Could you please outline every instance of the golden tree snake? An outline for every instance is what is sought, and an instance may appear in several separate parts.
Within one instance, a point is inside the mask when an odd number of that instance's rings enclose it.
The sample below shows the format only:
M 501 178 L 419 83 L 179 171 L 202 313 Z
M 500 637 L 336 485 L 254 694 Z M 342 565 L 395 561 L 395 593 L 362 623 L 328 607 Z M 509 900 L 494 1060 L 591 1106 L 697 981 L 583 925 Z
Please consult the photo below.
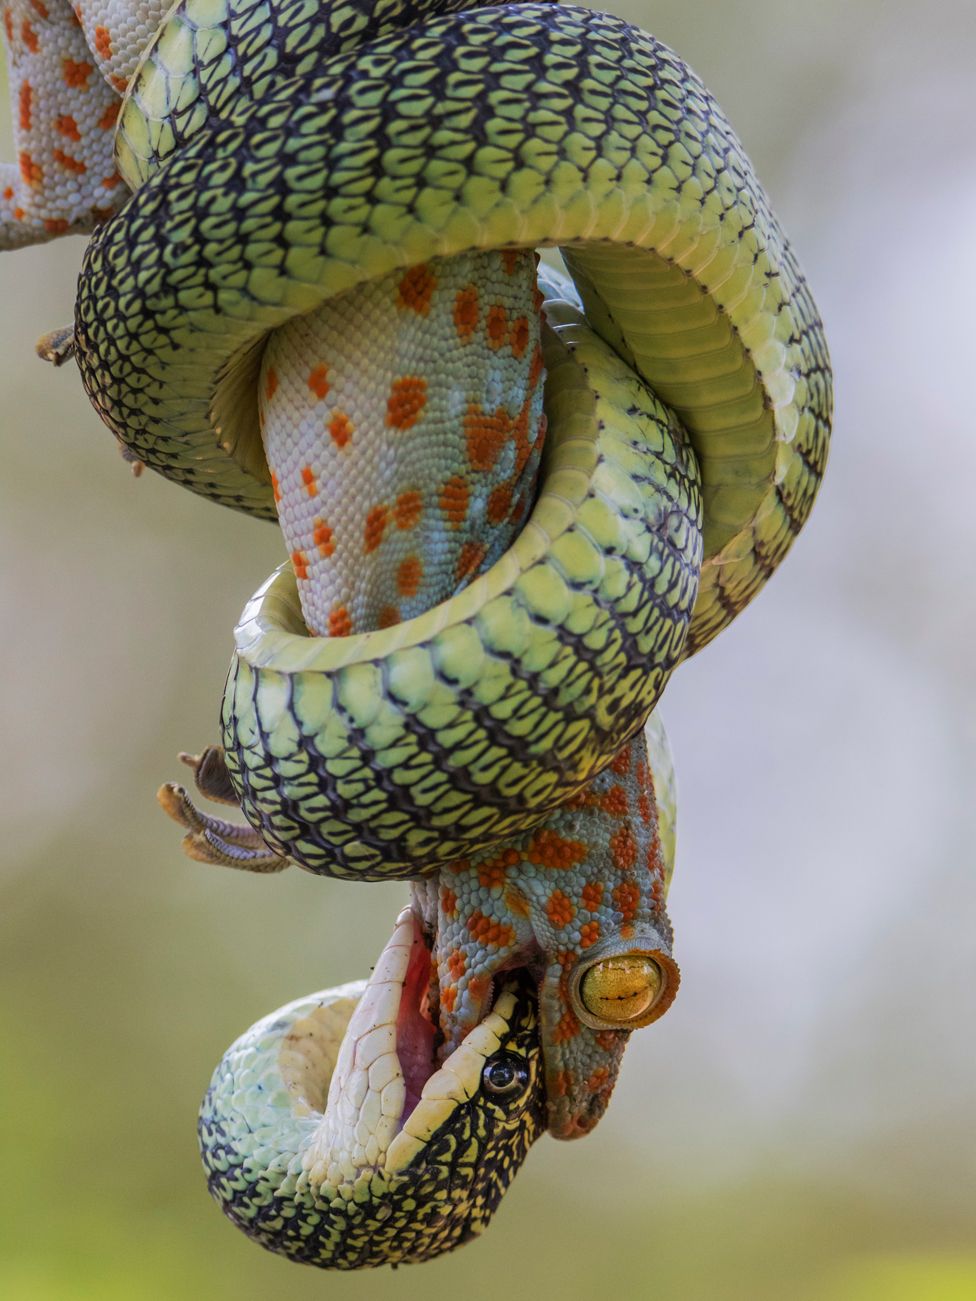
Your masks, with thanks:
M 722 630 L 772 574 L 808 515 L 826 462 L 832 383 L 821 323 L 801 272 L 732 129 L 696 76 L 664 45 L 618 18 L 566 5 L 480 6 L 437 0 L 185 0 L 170 9 L 154 0 L 4 0 L 18 162 L 0 166 L 0 248 L 90 230 L 72 327 L 41 342 L 49 360 L 75 358 L 88 396 L 130 459 L 220 503 L 281 524 L 289 557 L 242 614 L 222 708 L 222 743 L 190 761 L 203 794 L 243 807 L 246 826 L 204 814 L 175 783 L 160 793 L 194 857 L 264 872 L 288 865 L 356 880 L 411 879 L 414 891 L 368 981 L 303 998 L 254 1025 L 223 1057 L 201 1111 L 200 1139 L 211 1190 L 232 1220 L 267 1248 L 336 1269 L 430 1258 L 481 1231 L 538 1133 L 586 1134 L 605 1110 L 629 1035 L 665 1012 L 678 986 L 665 901 L 673 858 L 673 785 L 666 739 L 652 712 L 675 666 Z M 538 248 L 559 248 L 570 279 L 537 261 Z

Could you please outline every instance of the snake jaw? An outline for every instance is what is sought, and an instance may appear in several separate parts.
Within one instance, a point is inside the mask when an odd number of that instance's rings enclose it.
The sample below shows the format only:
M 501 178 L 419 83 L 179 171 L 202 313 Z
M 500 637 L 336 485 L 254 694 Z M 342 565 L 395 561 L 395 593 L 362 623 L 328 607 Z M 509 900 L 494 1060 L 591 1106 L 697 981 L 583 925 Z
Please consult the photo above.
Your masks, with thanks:
M 434 1027 L 424 1012 L 432 955 L 417 914 L 408 906 L 398 916 L 394 931 L 381 954 L 343 1037 L 329 1084 L 323 1115 L 302 1158 L 302 1172 L 313 1192 L 325 1185 L 353 1189 L 376 1176 L 395 1179 L 417 1160 L 461 1104 L 471 1103 L 481 1089 L 487 1062 L 503 1045 L 514 1003 L 514 993 L 504 990 L 491 1009 L 442 1062 L 436 1059 Z

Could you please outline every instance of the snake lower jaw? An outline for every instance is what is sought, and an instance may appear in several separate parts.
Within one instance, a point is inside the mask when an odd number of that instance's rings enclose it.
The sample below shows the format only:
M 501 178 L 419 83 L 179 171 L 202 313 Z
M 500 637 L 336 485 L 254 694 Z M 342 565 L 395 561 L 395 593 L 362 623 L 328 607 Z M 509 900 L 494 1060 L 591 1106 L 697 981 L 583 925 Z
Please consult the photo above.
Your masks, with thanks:
M 419 920 L 409 907 L 402 914 L 368 981 L 299 999 L 256 1024 L 231 1047 L 217 1069 L 200 1114 L 200 1144 L 211 1192 L 231 1220 L 267 1249 L 305 1263 L 334 1268 L 427 1260 L 468 1240 L 484 1229 L 533 1142 L 544 1131 L 544 1087 L 534 988 L 520 975 L 506 976 L 487 1015 L 442 1063 L 436 1057 L 434 1028 L 424 1015 L 430 954 Z

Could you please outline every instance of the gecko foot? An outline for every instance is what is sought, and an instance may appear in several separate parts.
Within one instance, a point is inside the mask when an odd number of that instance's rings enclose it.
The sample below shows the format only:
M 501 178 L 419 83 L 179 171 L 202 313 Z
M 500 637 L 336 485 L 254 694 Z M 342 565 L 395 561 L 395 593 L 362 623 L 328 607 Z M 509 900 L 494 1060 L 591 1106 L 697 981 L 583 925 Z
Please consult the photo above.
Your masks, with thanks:
M 187 856 L 197 861 L 260 873 L 274 873 L 289 867 L 289 860 L 271 850 L 260 834 L 247 824 L 232 822 L 210 816 L 197 808 L 182 785 L 170 781 L 157 791 L 157 800 L 168 816 L 188 830 L 180 845 Z M 224 803 L 238 804 L 223 759 L 221 747 L 211 746 L 199 756 L 181 754 L 179 758 L 193 768 L 197 785 L 204 795 Z

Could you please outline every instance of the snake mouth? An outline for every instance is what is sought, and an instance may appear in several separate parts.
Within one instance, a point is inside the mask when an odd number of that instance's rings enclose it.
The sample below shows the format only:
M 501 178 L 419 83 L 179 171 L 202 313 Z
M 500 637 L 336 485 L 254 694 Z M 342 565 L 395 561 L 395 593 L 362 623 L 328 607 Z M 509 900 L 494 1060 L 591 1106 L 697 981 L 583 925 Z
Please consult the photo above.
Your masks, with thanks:
M 336 1051 L 334 1031 L 331 1043 L 314 1045 L 307 1019 L 293 1025 L 283 1048 L 293 1063 L 301 1057 L 306 1073 L 312 1064 L 308 1053 L 316 1055 L 321 1089 L 322 1068 L 333 1064 L 326 1098 L 311 1099 L 307 1087 L 300 1088 L 309 1110 L 320 1117 L 302 1164 L 311 1184 L 353 1182 L 369 1171 L 390 1176 L 407 1170 L 460 1107 L 473 1101 L 482 1089 L 488 1064 L 509 1036 L 517 1004 L 516 979 L 501 985 L 490 1011 L 446 1058 L 438 1060 L 435 1029 L 426 1012 L 432 954 L 417 916 L 408 906 L 401 913 L 350 1016 Z M 295 1069 L 282 1070 L 294 1095 Z

